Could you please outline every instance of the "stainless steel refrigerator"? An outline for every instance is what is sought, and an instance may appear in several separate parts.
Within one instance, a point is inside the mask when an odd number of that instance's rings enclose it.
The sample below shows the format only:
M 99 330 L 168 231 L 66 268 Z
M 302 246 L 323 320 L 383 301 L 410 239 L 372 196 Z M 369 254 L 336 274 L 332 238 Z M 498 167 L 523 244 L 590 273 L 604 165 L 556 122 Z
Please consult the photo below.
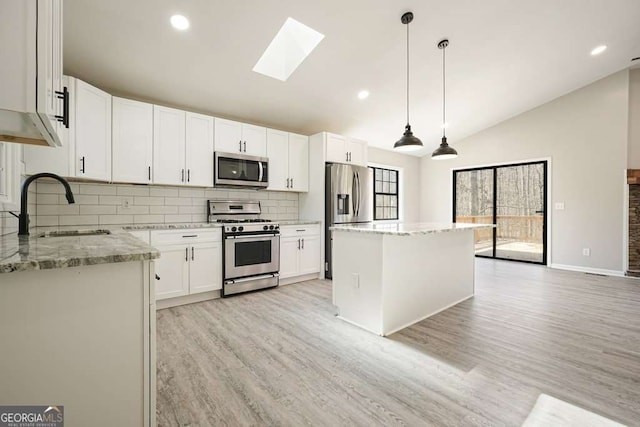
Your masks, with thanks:
M 373 172 L 371 168 L 346 164 L 326 163 L 326 172 L 325 220 L 326 228 L 325 239 L 325 277 L 332 278 L 331 258 L 332 250 L 332 234 L 328 228 L 336 224 L 365 223 L 373 221 Z

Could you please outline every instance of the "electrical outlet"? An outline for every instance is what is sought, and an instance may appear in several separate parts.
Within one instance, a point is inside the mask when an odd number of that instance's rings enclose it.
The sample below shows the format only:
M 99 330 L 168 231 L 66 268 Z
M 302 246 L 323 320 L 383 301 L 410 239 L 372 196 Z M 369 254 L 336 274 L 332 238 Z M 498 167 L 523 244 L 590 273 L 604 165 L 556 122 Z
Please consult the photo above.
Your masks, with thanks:
M 564 202 L 556 202 L 555 205 L 555 209 L 558 210 L 563 210 L 565 209 L 565 205 Z
M 351 278 L 352 276 L 352 284 L 354 288 L 359 288 L 359 274 L 357 273 L 352 273 Z
M 590 248 L 583 248 L 583 256 L 590 256 Z
M 131 207 L 132 203 L 132 199 L 128 197 L 124 197 L 123 199 L 122 197 L 121 207 L 124 209 L 128 209 Z

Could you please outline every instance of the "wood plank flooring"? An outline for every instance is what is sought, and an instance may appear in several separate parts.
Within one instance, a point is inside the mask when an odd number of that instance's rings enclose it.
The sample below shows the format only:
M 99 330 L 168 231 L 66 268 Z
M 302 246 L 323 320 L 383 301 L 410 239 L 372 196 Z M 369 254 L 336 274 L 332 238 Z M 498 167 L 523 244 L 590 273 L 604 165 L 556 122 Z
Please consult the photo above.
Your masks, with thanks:
M 476 297 L 384 339 L 337 319 L 331 301 L 331 281 L 312 281 L 266 291 L 158 311 L 157 329 L 158 365 L 158 424 L 162 426 L 254 425 L 313 426 L 360 425 L 521 426 L 542 393 L 624 424 L 640 426 L 640 280 L 604 277 L 549 269 L 541 266 L 477 259 Z

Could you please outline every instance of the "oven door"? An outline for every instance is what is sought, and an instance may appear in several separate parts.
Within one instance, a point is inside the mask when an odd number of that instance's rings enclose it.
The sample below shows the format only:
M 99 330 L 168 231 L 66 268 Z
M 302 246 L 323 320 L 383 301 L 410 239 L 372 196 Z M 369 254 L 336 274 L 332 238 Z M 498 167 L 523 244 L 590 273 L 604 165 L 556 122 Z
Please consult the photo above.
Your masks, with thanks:
M 227 236 L 225 239 L 225 253 L 224 276 L 225 280 L 269 273 L 277 273 L 279 270 L 280 238 L 279 234 L 271 234 L 263 235 L 255 234 L 252 235 Z
M 262 188 L 268 187 L 268 159 L 261 157 L 251 156 L 240 154 L 215 152 L 215 186 L 230 187 L 239 187 Z

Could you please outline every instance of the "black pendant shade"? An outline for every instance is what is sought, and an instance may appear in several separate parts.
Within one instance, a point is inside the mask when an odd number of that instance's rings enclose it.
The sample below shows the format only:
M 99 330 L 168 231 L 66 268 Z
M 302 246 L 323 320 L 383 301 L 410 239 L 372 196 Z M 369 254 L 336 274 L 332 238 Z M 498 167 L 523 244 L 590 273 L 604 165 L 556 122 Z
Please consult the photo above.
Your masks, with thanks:
M 423 145 L 422 141 L 418 138 L 414 136 L 409 123 L 409 23 L 411 23 L 414 17 L 412 12 L 407 12 L 402 15 L 401 20 L 402 24 L 407 25 L 407 123 L 403 135 L 394 145 L 394 150 L 399 151 L 413 151 L 421 149 Z
M 423 145 L 420 139 L 414 136 L 409 123 L 405 127 L 405 131 L 403 135 L 394 145 L 394 150 L 401 151 L 413 151 L 422 148 Z
M 442 160 L 449 159 L 457 157 L 458 154 L 456 150 L 448 145 L 447 141 L 446 136 L 442 136 L 442 141 L 439 147 L 432 154 L 432 158 L 438 160 Z
M 456 158 L 458 154 L 456 150 L 448 145 L 446 135 L 446 106 L 445 65 L 445 50 L 449 44 L 449 39 L 444 39 L 439 42 L 437 46 L 443 52 L 443 70 L 442 68 L 443 76 L 443 118 L 442 123 L 443 135 L 441 144 L 432 154 L 432 159 L 437 160 L 443 160 Z

